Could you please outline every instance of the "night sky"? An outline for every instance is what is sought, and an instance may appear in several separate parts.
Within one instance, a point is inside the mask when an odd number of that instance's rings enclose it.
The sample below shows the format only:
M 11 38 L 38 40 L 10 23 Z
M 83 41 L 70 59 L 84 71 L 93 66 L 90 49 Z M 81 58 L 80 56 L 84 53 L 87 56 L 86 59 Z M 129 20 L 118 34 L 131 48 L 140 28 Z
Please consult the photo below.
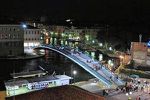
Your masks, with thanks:
M 70 18 L 83 21 L 98 21 L 106 23 L 119 24 L 148 24 L 149 26 L 150 20 L 150 1 L 148 0 L 1 0 L 0 7 L 0 15 L 3 16 L 29 16 L 27 17 L 34 16 L 48 16 L 49 18 L 58 19 L 65 19 Z

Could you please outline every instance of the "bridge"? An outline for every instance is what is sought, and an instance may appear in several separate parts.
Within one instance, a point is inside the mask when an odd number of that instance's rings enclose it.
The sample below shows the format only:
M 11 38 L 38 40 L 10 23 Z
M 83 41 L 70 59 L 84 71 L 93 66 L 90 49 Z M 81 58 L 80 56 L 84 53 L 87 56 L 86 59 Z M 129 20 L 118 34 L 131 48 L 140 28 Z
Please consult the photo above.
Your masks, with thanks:
M 80 66 L 88 72 L 95 77 L 105 85 L 105 86 L 110 87 L 114 84 L 118 86 L 123 85 L 124 85 L 124 82 L 117 76 L 113 73 L 106 67 L 103 65 L 98 61 L 92 59 L 92 58 L 85 54 L 81 52 L 72 50 L 66 47 L 55 46 L 51 45 L 44 45 L 40 46 L 34 48 L 36 49 L 37 48 L 48 49 L 59 53 L 63 55 L 71 60 Z

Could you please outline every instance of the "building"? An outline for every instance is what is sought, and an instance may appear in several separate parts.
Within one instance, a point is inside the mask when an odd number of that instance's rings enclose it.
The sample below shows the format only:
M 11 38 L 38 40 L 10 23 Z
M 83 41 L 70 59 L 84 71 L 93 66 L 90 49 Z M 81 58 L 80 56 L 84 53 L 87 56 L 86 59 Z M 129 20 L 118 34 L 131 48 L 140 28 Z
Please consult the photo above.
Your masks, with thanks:
M 38 90 L 50 87 L 53 87 L 65 85 L 69 85 L 70 83 L 70 79 L 72 79 L 72 78 L 66 75 L 56 75 L 54 76 L 51 75 L 47 76 L 42 76 L 38 77 L 26 78 L 20 79 L 20 78 L 7 81 L 6 83 L 5 81 L 6 93 L 7 97 L 15 95 L 23 94 L 26 93 Z
M 42 41 L 41 40 L 41 29 L 28 25 L 27 25 L 25 29 L 24 30 L 24 47 L 27 48 L 25 47 L 30 47 L 39 46 L 40 45 Z
M 18 56 L 23 54 L 24 52 L 23 42 L 24 38 L 23 27 L 20 25 L 7 24 L 5 25 L 0 25 L 0 51 L 1 49 L 0 55 L 1 57 L 14 56 Z
M 130 50 L 131 52 L 131 59 L 135 61 L 135 63 L 144 65 L 147 64 L 147 58 L 148 52 L 148 48 L 146 44 L 147 43 L 139 42 L 133 42 L 132 41 Z

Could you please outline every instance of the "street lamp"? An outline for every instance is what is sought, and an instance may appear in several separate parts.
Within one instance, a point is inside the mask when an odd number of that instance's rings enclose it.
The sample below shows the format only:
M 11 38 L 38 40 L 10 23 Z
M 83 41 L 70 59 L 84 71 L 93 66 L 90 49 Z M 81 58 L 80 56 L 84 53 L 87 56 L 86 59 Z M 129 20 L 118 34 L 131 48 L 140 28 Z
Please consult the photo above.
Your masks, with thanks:
M 22 25 L 23 28 L 27 28 L 27 25 L 25 24 Z
M 73 82 L 75 85 L 75 76 L 77 73 L 76 69 L 75 71 L 74 69 L 73 74 L 74 82 Z

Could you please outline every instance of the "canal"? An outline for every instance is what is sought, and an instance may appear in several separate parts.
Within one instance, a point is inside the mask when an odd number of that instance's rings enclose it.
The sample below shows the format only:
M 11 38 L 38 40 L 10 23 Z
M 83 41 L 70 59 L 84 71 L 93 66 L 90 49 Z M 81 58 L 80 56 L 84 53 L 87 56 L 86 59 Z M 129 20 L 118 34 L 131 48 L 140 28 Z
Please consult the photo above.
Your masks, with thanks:
M 3 81 L 13 78 L 10 75 L 11 73 L 26 72 L 38 70 L 40 70 L 40 69 L 39 65 L 49 72 L 49 74 L 54 74 L 52 73 L 59 74 L 65 74 L 69 76 L 73 77 L 73 71 L 76 70 L 77 72 L 76 76 L 75 77 L 76 82 L 80 81 L 84 81 L 89 79 L 94 77 L 92 76 L 81 67 L 70 60 L 62 55 L 57 53 L 53 51 L 47 50 L 45 50 L 45 55 L 44 57 L 30 60 L 0 60 L 0 64 L 1 68 L 0 73 L 0 80 L 5 80 Z

